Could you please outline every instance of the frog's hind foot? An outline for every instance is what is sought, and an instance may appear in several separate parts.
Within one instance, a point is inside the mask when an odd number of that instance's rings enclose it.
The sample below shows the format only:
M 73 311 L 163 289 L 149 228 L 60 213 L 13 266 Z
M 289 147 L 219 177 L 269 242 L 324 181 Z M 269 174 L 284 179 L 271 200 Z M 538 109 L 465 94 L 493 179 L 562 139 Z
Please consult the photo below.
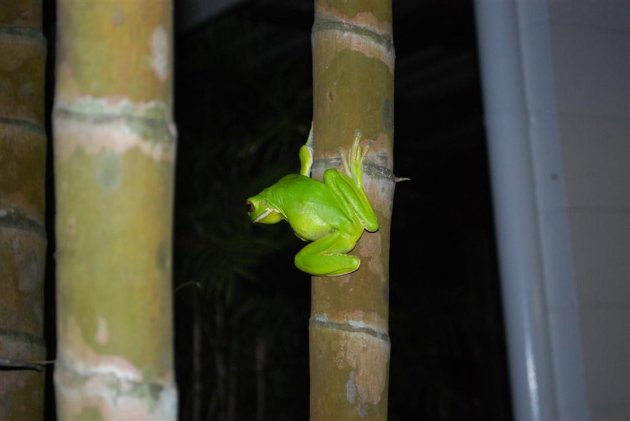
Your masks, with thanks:
M 349 162 L 345 154 L 340 148 L 339 152 L 344 170 L 347 175 L 354 180 L 358 187 L 362 189 L 363 162 L 369 150 L 369 145 L 361 146 L 360 142 L 362 136 L 361 132 L 358 128 L 355 132 L 355 136 L 350 151 Z

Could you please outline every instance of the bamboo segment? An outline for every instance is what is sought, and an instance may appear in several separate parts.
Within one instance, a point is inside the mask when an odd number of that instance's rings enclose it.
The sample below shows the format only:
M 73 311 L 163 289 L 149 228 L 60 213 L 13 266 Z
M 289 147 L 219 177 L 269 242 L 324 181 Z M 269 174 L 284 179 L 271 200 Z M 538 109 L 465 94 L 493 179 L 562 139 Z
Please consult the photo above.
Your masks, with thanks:
M 172 120 L 172 3 L 168 0 L 102 1 L 62 0 L 58 2 L 59 44 L 57 91 L 54 108 L 57 254 L 58 355 L 55 377 L 58 415 L 60 419 L 80 418 L 127 419 L 176 419 L 177 398 L 173 369 L 173 352 L 171 278 L 172 223 L 175 132 Z
M 360 130 L 370 151 L 364 164 L 364 187 L 378 217 L 381 228 L 375 233 L 365 233 L 352 253 L 360 257 L 362 264 L 357 272 L 341 277 L 314 277 L 312 285 L 312 306 L 310 324 L 310 376 L 311 380 L 310 413 L 312 420 L 348 419 L 387 420 L 387 400 L 390 343 L 388 333 L 389 293 L 388 266 L 390 223 L 395 180 L 392 171 L 394 54 L 392 36 L 391 4 L 389 0 L 351 1 L 330 1 L 316 0 L 313 31 L 314 139 L 316 161 L 313 168 L 314 174 L 321 174 L 326 168 L 339 165 L 338 148 L 349 149 L 356 130 Z
M 46 251 L 45 214 L 45 173 L 46 139 L 44 128 L 44 68 L 46 44 L 41 32 L 41 2 L 37 0 L 14 2 L 0 2 L 0 403 L 0 419 L 43 419 L 44 399 L 44 380 L 43 369 L 35 363 L 46 359 L 46 350 L 43 337 L 44 311 L 43 287 Z

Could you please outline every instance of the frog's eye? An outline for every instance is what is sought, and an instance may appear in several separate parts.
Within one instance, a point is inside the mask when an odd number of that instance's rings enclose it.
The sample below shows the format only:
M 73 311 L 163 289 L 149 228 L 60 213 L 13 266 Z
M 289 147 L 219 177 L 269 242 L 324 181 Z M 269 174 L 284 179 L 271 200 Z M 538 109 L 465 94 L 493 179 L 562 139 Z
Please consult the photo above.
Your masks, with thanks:
M 246 203 L 246 209 L 248 213 L 251 213 L 255 211 L 255 206 L 252 202 L 248 200 Z

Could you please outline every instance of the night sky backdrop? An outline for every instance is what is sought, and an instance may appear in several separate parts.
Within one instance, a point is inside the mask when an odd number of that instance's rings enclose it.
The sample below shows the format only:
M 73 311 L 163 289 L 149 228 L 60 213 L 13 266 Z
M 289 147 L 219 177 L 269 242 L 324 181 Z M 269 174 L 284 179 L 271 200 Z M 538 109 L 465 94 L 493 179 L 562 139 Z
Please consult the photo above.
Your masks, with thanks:
M 181 419 L 225 419 L 254 420 L 263 378 L 265 420 L 308 420 L 308 324 L 310 293 L 309 278 L 293 267 L 293 256 L 302 245 L 286 224 L 252 228 L 245 210 L 244 199 L 299 166 L 297 150 L 305 140 L 312 114 L 310 32 L 313 19 L 312 4 L 279 0 L 246 2 L 192 31 L 178 32 L 176 40 L 176 121 L 179 131 L 175 225 L 175 275 L 176 360 Z M 393 212 L 390 267 L 390 334 L 392 343 L 389 391 L 390 420 L 510 420 L 511 410 L 484 133 L 472 0 L 394 0 L 394 39 L 396 54 L 394 169 L 397 176 L 412 179 L 397 185 Z M 50 112 L 54 74 L 54 2 L 46 2 L 46 36 L 49 40 L 48 103 Z M 54 301 L 54 227 L 52 210 L 49 222 L 48 304 Z M 54 307 L 47 308 L 49 352 L 54 358 Z M 49 204 L 53 204 L 52 175 L 49 161 Z M 50 387 L 47 395 L 50 415 L 55 408 Z

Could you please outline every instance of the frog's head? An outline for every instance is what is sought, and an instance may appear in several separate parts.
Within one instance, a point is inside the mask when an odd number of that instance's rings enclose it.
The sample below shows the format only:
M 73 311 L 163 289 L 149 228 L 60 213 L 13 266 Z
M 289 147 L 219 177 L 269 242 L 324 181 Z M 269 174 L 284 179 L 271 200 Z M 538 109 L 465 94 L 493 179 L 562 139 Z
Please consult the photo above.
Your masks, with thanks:
M 259 195 L 248 198 L 246 202 L 246 209 L 251 220 L 255 223 L 274 224 L 284 219 L 282 214 L 264 198 Z

